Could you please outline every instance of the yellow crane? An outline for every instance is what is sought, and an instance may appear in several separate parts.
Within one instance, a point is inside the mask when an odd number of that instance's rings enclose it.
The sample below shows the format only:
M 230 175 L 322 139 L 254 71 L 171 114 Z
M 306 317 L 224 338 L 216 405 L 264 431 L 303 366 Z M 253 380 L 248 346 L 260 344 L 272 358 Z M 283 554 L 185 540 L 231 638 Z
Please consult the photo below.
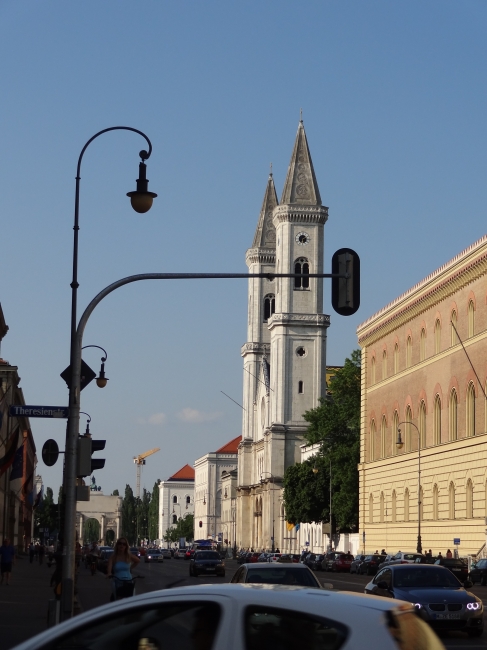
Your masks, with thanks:
M 136 497 L 140 499 L 140 484 L 141 466 L 146 465 L 146 458 L 159 451 L 160 451 L 160 448 L 155 448 L 148 451 L 133 458 L 134 462 L 136 465 Z

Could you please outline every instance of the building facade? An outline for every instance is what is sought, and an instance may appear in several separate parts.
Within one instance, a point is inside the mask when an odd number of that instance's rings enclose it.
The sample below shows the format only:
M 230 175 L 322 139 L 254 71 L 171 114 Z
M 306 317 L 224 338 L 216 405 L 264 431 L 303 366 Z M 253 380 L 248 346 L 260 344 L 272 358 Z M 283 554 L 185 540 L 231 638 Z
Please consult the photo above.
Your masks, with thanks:
M 194 535 L 195 539 L 212 539 L 216 541 L 226 539 L 222 526 L 222 482 L 226 476 L 237 468 L 237 454 L 238 446 L 241 441 L 241 436 L 238 436 L 220 448 L 215 452 L 209 453 L 195 461 L 194 465 L 195 477 L 195 524 Z M 228 497 L 228 485 L 227 487 L 227 499 Z
M 172 528 L 176 527 L 179 519 L 183 518 L 189 514 L 194 514 L 194 499 L 195 473 L 193 468 L 187 464 L 165 481 L 161 481 L 159 485 L 159 538 L 162 542 L 167 531 Z
M 322 204 L 302 120 L 299 125 L 281 199 L 278 203 L 273 176 L 269 177 L 253 242 L 245 257 L 250 273 L 295 273 L 303 276 L 295 278 L 249 278 L 247 341 L 242 348 L 244 373 L 242 441 L 239 448 L 237 499 L 237 546 L 257 548 L 283 547 L 286 527 L 282 498 L 282 483 L 285 469 L 300 460 L 300 449 L 307 426 L 303 416 L 306 411 L 317 406 L 326 389 L 326 333 L 330 318 L 323 313 L 323 279 L 310 276 L 323 273 L 324 225 L 328 217 L 328 209 Z
M 419 520 L 423 549 L 443 552 L 454 547 L 454 539 L 459 540 L 458 549 L 461 555 L 478 553 L 486 542 L 487 489 L 487 236 L 481 239 L 360 325 L 357 331 L 362 353 L 362 385 L 360 483 L 360 525 L 362 544 L 367 552 L 384 547 L 392 551 L 416 549 Z M 404 445 L 400 449 L 396 443 L 398 428 Z

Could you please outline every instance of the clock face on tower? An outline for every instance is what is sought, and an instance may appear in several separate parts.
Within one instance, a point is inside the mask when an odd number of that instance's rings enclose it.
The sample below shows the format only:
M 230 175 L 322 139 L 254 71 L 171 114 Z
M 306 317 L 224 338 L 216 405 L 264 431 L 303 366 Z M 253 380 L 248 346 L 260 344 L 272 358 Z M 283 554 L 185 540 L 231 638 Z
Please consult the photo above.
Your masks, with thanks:
M 304 245 L 308 244 L 310 240 L 310 236 L 308 233 L 304 232 L 300 232 L 296 235 L 295 240 L 298 245 Z

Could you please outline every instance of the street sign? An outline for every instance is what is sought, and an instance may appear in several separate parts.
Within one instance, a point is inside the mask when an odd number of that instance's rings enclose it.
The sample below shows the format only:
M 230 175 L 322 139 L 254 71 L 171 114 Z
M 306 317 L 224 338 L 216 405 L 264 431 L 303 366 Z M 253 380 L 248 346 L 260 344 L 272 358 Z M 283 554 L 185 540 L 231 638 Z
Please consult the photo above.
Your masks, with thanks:
M 38 417 L 45 418 L 68 418 L 69 412 L 69 407 L 57 406 L 43 406 L 21 405 L 11 405 L 9 408 L 9 415 L 12 416 Z
M 453 544 L 456 545 L 460 545 L 460 538 L 454 538 L 453 540 Z
M 46 466 L 53 466 L 57 462 L 59 455 L 59 449 L 58 445 L 56 441 L 52 439 L 48 439 L 44 444 L 42 450 L 42 458 Z
M 309 540 L 308 542 L 307 540 L 305 543 L 306 546 L 309 546 L 310 544 Z
M 81 362 L 80 383 L 80 390 L 82 390 L 96 377 L 96 373 L 82 360 Z M 71 366 L 69 365 L 60 375 L 65 381 L 69 389 L 71 380 Z

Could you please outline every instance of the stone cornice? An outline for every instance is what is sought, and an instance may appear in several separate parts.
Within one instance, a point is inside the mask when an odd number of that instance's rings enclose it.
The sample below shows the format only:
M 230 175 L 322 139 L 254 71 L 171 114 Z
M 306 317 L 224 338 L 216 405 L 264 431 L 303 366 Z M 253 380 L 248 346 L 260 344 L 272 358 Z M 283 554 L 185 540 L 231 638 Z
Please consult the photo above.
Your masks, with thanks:
M 359 326 L 357 332 L 359 342 L 362 347 L 372 344 L 378 340 L 458 291 L 483 275 L 487 272 L 487 237 L 486 235 L 453 259 L 385 307 Z
M 262 248 L 251 248 L 247 250 L 246 255 L 246 263 L 249 268 L 253 264 L 259 263 L 262 264 L 275 264 L 276 260 L 276 252 L 275 248 Z
M 241 356 L 245 356 L 245 355 L 250 353 L 255 354 L 259 354 L 263 355 L 265 354 L 270 355 L 270 344 L 263 343 L 257 342 L 246 342 L 241 348 Z
M 325 224 L 328 218 L 328 207 L 324 206 L 285 205 L 278 205 L 273 212 L 273 222 L 276 228 L 281 222 L 291 222 L 308 223 Z
M 330 316 L 325 314 L 310 314 L 288 313 L 274 313 L 268 322 L 268 327 L 270 331 L 276 326 L 284 324 L 289 325 L 315 325 L 319 327 L 329 327 L 330 323 Z

